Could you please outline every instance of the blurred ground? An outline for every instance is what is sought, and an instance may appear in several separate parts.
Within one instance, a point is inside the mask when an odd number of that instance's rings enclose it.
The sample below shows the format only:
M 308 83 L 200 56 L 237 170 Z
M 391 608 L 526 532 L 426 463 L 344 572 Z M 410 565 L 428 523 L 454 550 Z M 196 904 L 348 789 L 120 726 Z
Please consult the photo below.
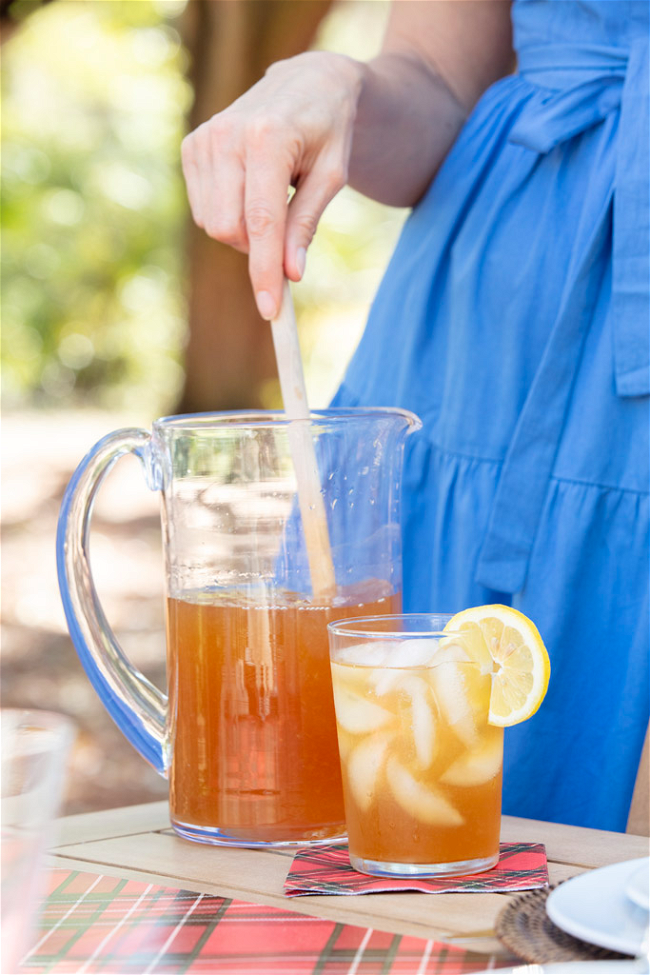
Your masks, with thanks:
M 73 718 L 79 729 L 70 770 L 64 813 L 72 813 L 154 800 L 166 796 L 166 784 L 128 744 L 101 705 L 80 664 L 68 635 L 56 580 L 55 549 L 56 522 L 63 491 L 77 463 L 97 439 L 119 426 L 134 425 L 134 416 L 77 410 L 73 411 L 4 414 L 2 424 L 3 463 L 2 496 L 2 621 L 1 706 L 32 707 L 61 711 Z M 125 457 L 110 474 L 97 499 L 93 518 L 92 559 L 97 587 L 116 635 L 133 663 L 163 689 L 165 682 L 164 611 L 158 497 L 147 490 L 137 460 Z

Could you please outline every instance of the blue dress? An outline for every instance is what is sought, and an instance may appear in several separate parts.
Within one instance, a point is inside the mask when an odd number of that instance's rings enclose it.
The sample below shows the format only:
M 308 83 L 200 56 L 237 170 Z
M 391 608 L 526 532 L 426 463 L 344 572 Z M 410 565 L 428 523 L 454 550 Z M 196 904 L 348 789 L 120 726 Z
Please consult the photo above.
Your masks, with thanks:
M 425 425 L 408 443 L 403 496 L 405 610 L 449 612 L 484 603 L 510 603 L 535 621 L 548 647 L 553 671 L 547 697 L 535 717 L 505 732 L 504 811 L 515 815 L 624 831 L 649 714 L 648 498 L 649 419 L 648 0 L 516 0 L 511 8 L 518 72 L 492 85 L 477 105 L 427 193 L 409 217 L 372 308 L 367 327 L 333 405 L 403 406 L 419 414 Z

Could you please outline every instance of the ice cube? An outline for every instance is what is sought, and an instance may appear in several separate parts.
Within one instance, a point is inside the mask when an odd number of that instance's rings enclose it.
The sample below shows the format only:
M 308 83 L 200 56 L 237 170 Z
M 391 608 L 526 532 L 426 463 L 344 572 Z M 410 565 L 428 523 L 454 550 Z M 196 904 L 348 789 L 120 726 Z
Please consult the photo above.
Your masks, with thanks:
M 440 654 L 444 651 L 448 654 L 455 654 L 448 659 L 469 659 L 478 664 L 482 673 L 491 673 L 494 667 L 494 663 L 481 628 L 476 622 L 469 622 L 462 625 L 457 637 L 450 637 L 440 641 Z M 464 656 L 459 655 L 457 650 L 452 651 L 451 647 L 458 648 Z M 442 661 L 445 657 L 438 655 L 437 660 Z
M 347 732 L 340 725 L 337 729 L 338 748 L 341 761 L 345 762 L 347 759 L 354 746 L 355 741 L 354 737 Z
M 364 812 L 368 810 L 377 792 L 377 782 L 382 770 L 391 736 L 381 733 L 366 737 L 353 749 L 346 764 L 347 776 L 351 792 L 358 807 Z
M 337 650 L 334 657 L 335 661 L 342 664 L 364 667 L 383 667 L 396 645 L 396 641 L 366 641 Z
M 437 648 L 437 639 L 418 639 L 395 641 L 386 658 L 382 670 L 377 672 L 372 678 L 376 693 L 381 696 L 393 690 L 402 676 L 401 671 L 428 666 L 436 654 Z
M 394 756 L 389 756 L 386 766 L 387 779 L 395 800 L 410 815 L 428 825 L 449 826 L 460 826 L 463 822 L 463 818 L 459 811 L 443 796 L 419 782 Z
M 430 664 L 435 666 L 441 663 L 458 662 L 471 662 L 471 658 L 461 643 L 451 637 L 440 641 L 437 651 Z
M 438 640 L 434 638 L 415 638 L 395 641 L 395 647 L 390 653 L 386 661 L 387 666 L 394 668 L 415 668 L 428 666 L 438 651 Z
M 388 693 L 393 690 L 400 679 L 404 675 L 402 671 L 392 669 L 387 667 L 377 668 L 369 672 L 368 677 L 368 681 L 373 688 L 376 695 L 380 697 Z
M 335 709 L 337 722 L 345 730 L 353 734 L 365 734 L 377 730 L 387 724 L 393 717 L 392 713 L 379 705 L 356 693 L 338 681 L 334 681 L 333 686 Z
M 438 706 L 453 731 L 467 747 L 474 747 L 478 741 L 477 716 L 468 692 L 467 681 L 467 673 L 473 669 L 473 665 L 465 665 L 448 661 L 430 669 L 430 673 Z
M 436 736 L 435 719 L 430 691 L 426 681 L 414 675 L 405 675 L 400 678 L 396 688 L 407 696 L 410 713 L 410 731 L 412 735 L 417 762 L 420 768 L 424 770 L 432 765 L 436 751 Z
M 442 782 L 456 786 L 475 786 L 488 781 L 496 776 L 501 769 L 503 753 L 502 735 L 494 735 L 479 747 L 465 752 L 453 762 L 440 778 Z

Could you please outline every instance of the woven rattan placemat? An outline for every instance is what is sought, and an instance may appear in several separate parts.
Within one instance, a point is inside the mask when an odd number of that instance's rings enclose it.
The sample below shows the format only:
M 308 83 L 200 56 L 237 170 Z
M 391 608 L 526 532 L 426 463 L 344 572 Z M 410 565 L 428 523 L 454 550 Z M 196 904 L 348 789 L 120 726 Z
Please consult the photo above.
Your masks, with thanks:
M 580 940 L 565 932 L 552 923 L 546 912 L 546 901 L 553 887 L 526 892 L 510 901 L 497 917 L 495 928 L 497 935 L 507 948 L 529 963 L 555 963 L 578 960 L 625 959 L 629 956 L 607 950 Z

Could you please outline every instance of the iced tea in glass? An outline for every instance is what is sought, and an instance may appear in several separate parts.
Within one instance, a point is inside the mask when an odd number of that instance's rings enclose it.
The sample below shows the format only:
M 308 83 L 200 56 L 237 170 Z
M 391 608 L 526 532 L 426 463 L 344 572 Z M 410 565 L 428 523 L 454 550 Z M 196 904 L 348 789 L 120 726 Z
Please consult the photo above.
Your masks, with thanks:
M 403 615 L 339 621 L 329 624 L 331 666 L 350 858 L 353 868 L 372 875 L 417 876 L 463 875 L 491 869 L 498 861 L 501 806 L 503 730 L 488 724 L 491 677 L 469 658 L 458 635 L 441 632 L 450 616 Z

